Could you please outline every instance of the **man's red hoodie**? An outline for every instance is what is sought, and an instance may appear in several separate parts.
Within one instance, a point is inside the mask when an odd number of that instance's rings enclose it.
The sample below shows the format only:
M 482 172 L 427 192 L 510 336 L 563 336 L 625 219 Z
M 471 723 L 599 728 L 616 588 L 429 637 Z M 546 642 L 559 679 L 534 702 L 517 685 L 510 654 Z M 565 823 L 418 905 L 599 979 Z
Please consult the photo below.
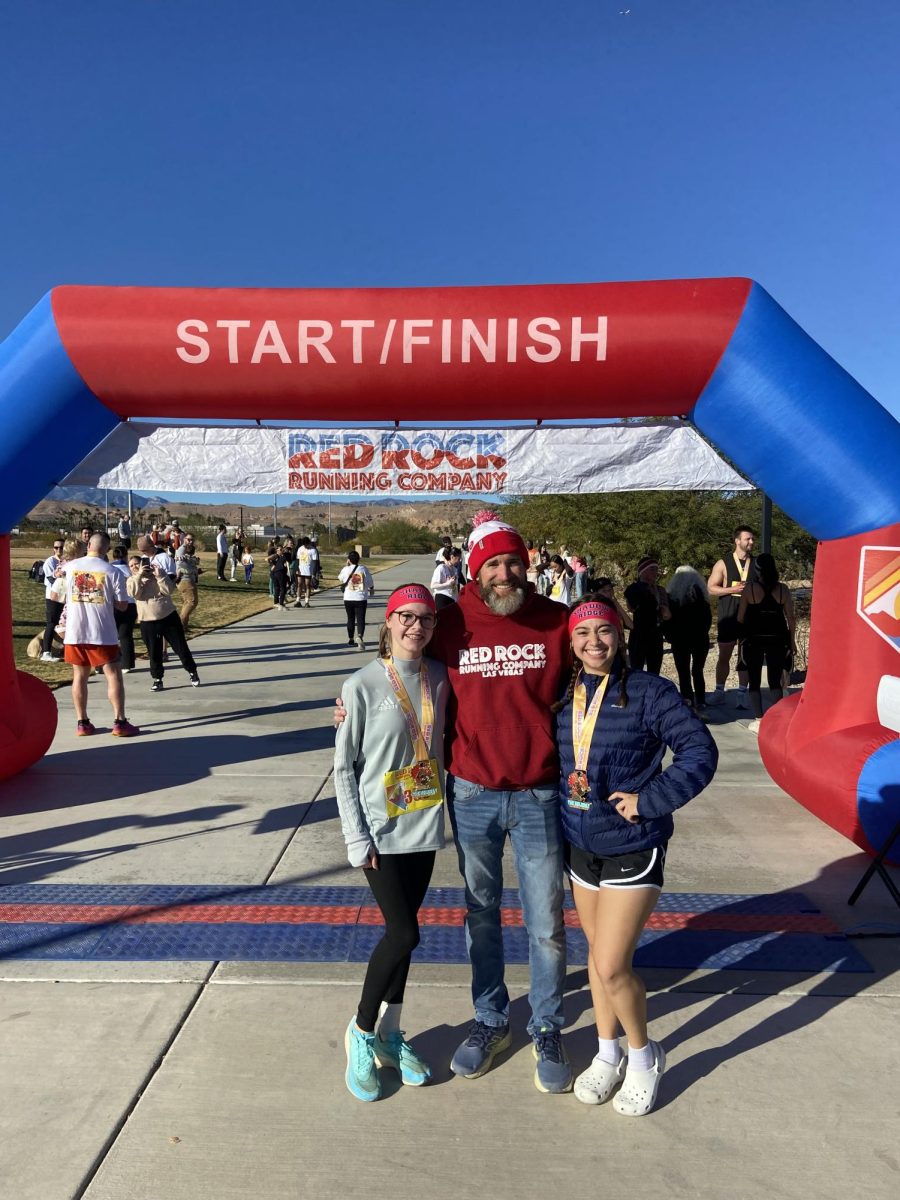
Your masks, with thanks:
M 512 616 L 497 616 L 485 604 L 475 583 L 465 586 L 456 604 L 442 608 L 434 636 L 426 653 L 447 665 L 452 686 L 446 721 L 446 767 L 452 774 L 487 788 L 515 790 L 558 783 L 558 757 L 553 734 L 554 719 L 549 706 L 557 700 L 565 684 L 570 658 L 567 608 L 536 594 L 531 585 L 524 605 Z

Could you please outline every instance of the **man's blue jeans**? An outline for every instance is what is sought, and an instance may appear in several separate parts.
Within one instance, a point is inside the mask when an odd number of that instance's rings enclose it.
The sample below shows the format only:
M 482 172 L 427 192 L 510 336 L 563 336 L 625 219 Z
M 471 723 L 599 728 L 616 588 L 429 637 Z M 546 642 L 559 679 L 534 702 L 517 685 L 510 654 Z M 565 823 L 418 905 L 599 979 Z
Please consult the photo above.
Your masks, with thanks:
M 448 774 L 447 784 L 449 808 L 467 900 L 466 936 L 473 974 L 472 990 L 476 1019 L 494 1027 L 508 1023 L 509 997 L 504 980 L 504 961 L 500 913 L 503 887 L 502 856 L 507 835 L 512 845 L 529 944 L 531 1020 L 527 1029 L 532 1035 L 543 1029 L 559 1029 L 563 1026 L 563 994 L 566 966 L 566 948 L 563 915 L 563 853 L 557 787 L 551 786 L 519 791 L 491 790 Z

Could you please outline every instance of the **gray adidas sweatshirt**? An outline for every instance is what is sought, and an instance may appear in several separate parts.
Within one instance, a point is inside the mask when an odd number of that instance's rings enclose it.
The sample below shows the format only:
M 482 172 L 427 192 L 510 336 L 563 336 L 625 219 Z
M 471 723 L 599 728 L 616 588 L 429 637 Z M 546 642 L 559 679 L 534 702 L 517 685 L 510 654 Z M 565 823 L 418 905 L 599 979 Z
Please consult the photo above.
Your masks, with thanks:
M 335 786 L 341 822 L 351 866 L 364 866 L 370 845 L 380 853 L 393 854 L 442 849 L 444 845 L 444 805 L 388 818 L 384 790 L 384 773 L 413 764 L 413 751 L 404 716 L 379 658 L 353 674 L 345 683 L 341 692 L 347 714 L 337 733 L 335 753 Z M 445 785 L 444 764 L 444 721 L 449 688 L 446 668 L 438 662 L 427 659 L 434 711 L 434 728 L 429 753 L 439 764 L 442 789 Z M 421 720 L 420 660 L 411 661 L 394 659 L 394 666 L 403 681 L 417 717 Z

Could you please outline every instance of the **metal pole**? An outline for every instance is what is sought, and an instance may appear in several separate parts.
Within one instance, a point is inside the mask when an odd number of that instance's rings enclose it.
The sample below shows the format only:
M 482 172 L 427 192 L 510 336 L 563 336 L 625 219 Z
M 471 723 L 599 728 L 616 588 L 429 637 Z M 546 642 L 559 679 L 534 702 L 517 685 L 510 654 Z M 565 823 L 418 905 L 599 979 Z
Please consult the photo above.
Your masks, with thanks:
M 761 533 L 760 537 L 761 547 L 761 552 L 771 554 L 772 512 L 772 502 L 770 497 L 766 494 L 762 493 Z
M 104 532 L 108 533 L 109 527 L 109 490 L 107 486 L 105 490 L 105 521 Z
M 273 497 L 274 526 L 273 537 L 277 537 L 278 516 L 277 503 L 277 493 Z

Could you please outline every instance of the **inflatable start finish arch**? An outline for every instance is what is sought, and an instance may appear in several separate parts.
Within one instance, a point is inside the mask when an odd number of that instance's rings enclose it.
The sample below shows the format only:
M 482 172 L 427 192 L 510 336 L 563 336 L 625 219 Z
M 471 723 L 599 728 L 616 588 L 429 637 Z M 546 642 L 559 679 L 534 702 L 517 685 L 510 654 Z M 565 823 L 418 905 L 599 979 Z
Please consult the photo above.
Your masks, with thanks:
M 900 426 L 752 280 L 725 279 L 584 285 L 366 290 L 241 290 L 59 287 L 47 294 L 0 348 L 3 492 L 0 530 L 9 530 L 121 421 L 130 417 L 247 418 L 290 420 L 490 420 L 685 415 L 779 505 L 822 541 L 818 556 L 807 684 L 801 693 L 777 704 L 763 720 L 759 746 L 768 771 L 781 787 L 827 823 L 867 850 L 880 845 L 900 814 L 900 741 L 877 720 L 876 693 L 881 676 L 900 673 Z M 9 640 L 0 658 L 0 775 L 9 776 L 36 762 L 51 743 L 58 715 L 53 695 L 40 681 L 15 669 Z M 10 626 L 8 534 L 3 535 L 0 625 Z

